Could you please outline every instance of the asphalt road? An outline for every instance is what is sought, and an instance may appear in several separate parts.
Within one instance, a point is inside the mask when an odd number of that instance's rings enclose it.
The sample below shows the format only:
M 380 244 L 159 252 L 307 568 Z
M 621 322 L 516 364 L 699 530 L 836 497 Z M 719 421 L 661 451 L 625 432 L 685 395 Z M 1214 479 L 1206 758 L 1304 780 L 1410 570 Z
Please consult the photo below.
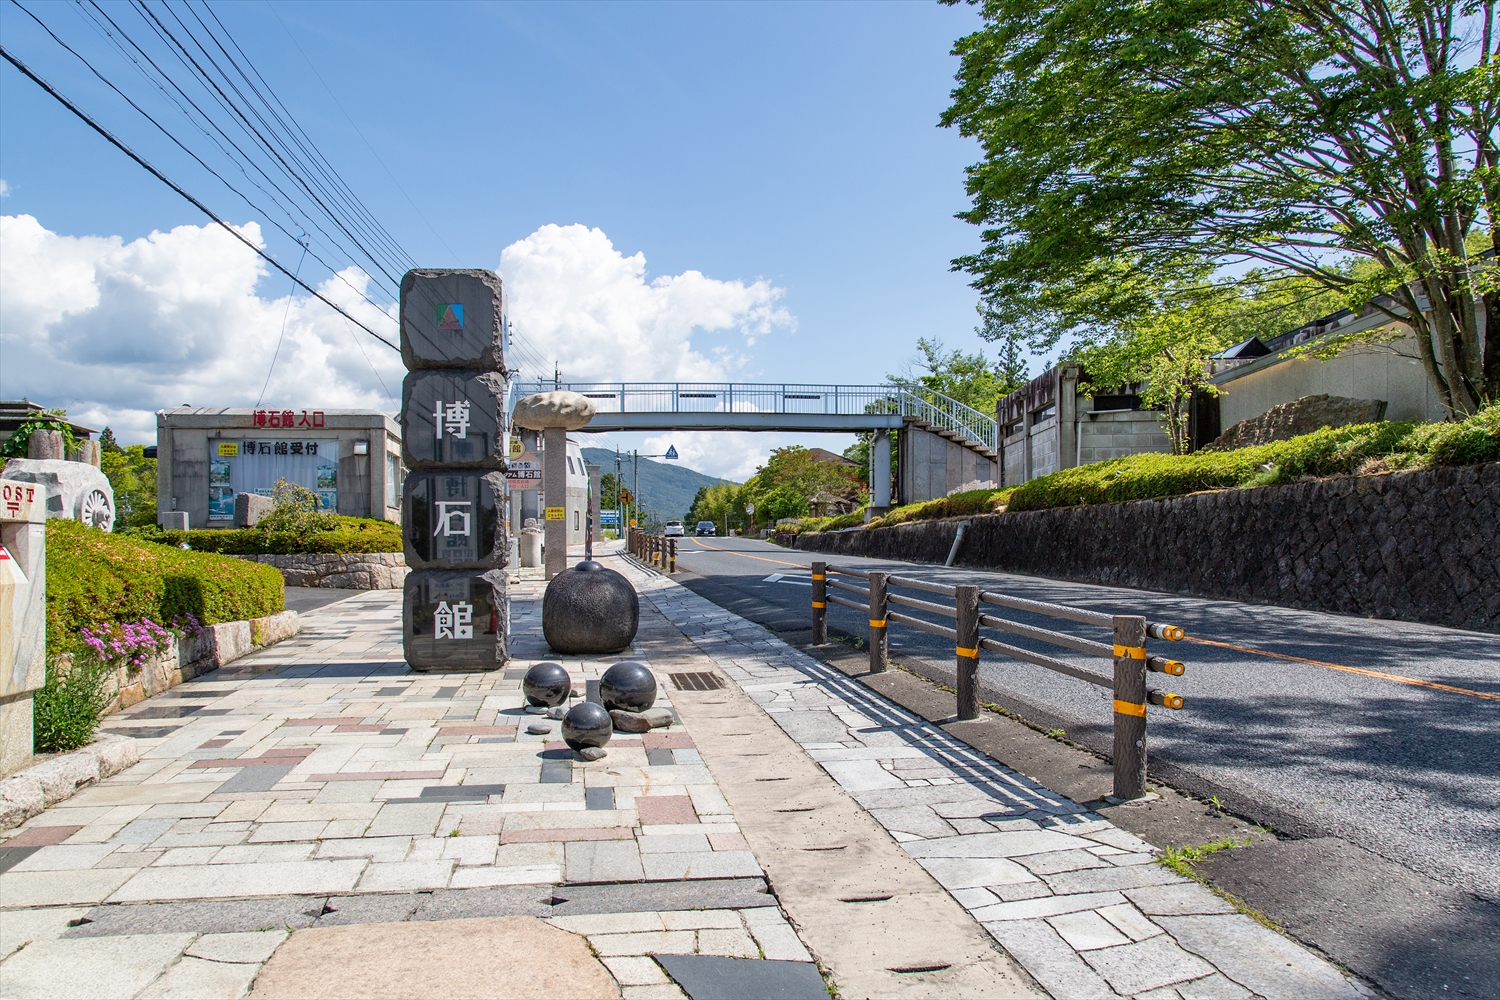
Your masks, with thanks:
M 1186 676 L 1150 675 L 1151 686 L 1181 693 L 1187 701 L 1183 711 L 1150 710 L 1149 751 L 1153 774 L 1188 791 L 1220 791 L 1229 806 L 1300 837 L 1341 837 L 1406 868 L 1493 901 L 1500 895 L 1500 636 L 995 573 L 865 559 L 840 559 L 840 563 L 865 569 L 884 568 L 948 583 L 967 582 L 1017 596 L 1117 613 L 1136 613 L 1186 629 L 1190 641 L 1150 643 L 1151 651 L 1186 662 Z M 746 538 L 686 539 L 679 544 L 678 580 L 701 595 L 776 632 L 795 633 L 810 629 L 810 564 L 816 555 Z M 1093 747 L 1108 747 L 1112 694 L 1071 677 L 984 653 L 980 681 L 1000 694 L 1005 707 Z M 890 630 L 891 660 L 952 667 L 952 642 L 913 628 L 893 624 Z M 1108 643 L 1106 630 L 997 609 L 987 611 Z M 830 633 L 857 637 L 869 632 L 863 613 L 829 604 Z M 1108 662 L 1011 637 L 1011 641 L 1108 673 Z

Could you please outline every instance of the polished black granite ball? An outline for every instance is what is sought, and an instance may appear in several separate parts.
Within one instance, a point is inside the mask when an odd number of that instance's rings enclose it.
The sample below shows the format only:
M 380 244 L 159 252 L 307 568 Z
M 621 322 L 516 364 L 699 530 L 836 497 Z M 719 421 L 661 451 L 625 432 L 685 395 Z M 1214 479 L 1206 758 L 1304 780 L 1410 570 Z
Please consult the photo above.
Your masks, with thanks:
M 561 727 L 563 739 L 571 749 L 579 751 L 587 747 L 602 747 L 608 743 L 613 731 L 613 722 L 607 711 L 600 705 L 590 702 L 580 702 L 572 707 L 563 718 Z
M 563 704 L 568 698 L 571 688 L 571 679 L 566 669 L 556 662 L 547 661 L 535 664 L 527 671 L 522 684 L 522 690 L 530 706 L 551 707 Z
M 559 573 L 548 583 L 543 600 L 543 634 L 550 648 L 558 653 L 572 655 L 608 654 L 623 651 L 635 637 L 639 622 L 639 602 L 634 588 L 623 575 L 590 559 Z
M 599 687 L 600 701 L 606 709 L 617 709 L 630 712 L 644 712 L 653 706 L 657 693 L 657 684 L 653 674 L 644 664 L 634 661 L 621 661 L 608 668 L 601 677 Z

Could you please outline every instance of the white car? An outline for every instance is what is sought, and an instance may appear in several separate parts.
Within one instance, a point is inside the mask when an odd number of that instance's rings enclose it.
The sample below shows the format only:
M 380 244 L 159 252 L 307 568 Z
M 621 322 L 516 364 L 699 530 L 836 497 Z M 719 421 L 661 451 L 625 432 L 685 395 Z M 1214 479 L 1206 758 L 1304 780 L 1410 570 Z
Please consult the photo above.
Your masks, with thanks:
M 681 521 L 674 520 L 666 522 L 662 533 L 663 537 L 681 537 L 685 535 L 684 527 Z

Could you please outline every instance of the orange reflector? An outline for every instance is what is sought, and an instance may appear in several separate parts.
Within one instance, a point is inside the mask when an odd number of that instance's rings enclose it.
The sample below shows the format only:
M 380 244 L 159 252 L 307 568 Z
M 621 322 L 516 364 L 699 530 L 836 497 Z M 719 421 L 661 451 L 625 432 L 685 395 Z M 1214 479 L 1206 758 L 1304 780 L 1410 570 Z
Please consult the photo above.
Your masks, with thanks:
M 1182 708 L 1184 704 L 1184 700 L 1182 696 L 1175 694 L 1163 694 L 1161 703 L 1163 707 L 1176 710 Z
M 1123 714 L 1145 718 L 1146 713 L 1146 705 L 1126 702 L 1116 699 L 1114 702 L 1114 711 L 1119 714 Z
M 1114 644 L 1114 656 L 1117 658 L 1138 659 L 1142 660 L 1146 659 L 1146 651 L 1144 647 L 1131 647 Z
M 874 620 L 872 619 L 868 621 L 871 628 L 885 628 L 887 623 L 883 620 Z
M 813 601 L 811 606 L 815 609 L 822 609 L 826 608 L 826 602 Z
M 817 581 L 821 581 L 826 579 L 826 575 L 822 574 L 812 574 L 812 580 Z
M 956 647 L 956 656 L 970 658 L 978 658 L 979 654 L 979 648 L 974 648 Z
M 1161 629 L 1163 639 L 1175 641 L 1181 640 L 1185 637 L 1185 632 L 1181 627 L 1175 626 L 1163 626 Z
M 1185 665 L 1179 661 L 1171 660 L 1167 660 L 1162 667 L 1162 672 L 1170 675 L 1181 676 L 1185 673 Z

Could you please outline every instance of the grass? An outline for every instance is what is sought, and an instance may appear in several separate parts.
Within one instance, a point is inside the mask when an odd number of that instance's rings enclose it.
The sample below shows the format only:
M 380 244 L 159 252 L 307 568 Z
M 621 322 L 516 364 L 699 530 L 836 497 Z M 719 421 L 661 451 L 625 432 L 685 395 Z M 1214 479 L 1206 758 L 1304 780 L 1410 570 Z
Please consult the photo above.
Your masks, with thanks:
M 91 743 L 100 718 L 112 697 L 106 686 L 112 669 L 91 658 L 77 656 L 69 669 L 63 671 L 49 665 L 44 686 L 35 692 L 33 703 L 33 732 L 35 753 L 66 753 Z

